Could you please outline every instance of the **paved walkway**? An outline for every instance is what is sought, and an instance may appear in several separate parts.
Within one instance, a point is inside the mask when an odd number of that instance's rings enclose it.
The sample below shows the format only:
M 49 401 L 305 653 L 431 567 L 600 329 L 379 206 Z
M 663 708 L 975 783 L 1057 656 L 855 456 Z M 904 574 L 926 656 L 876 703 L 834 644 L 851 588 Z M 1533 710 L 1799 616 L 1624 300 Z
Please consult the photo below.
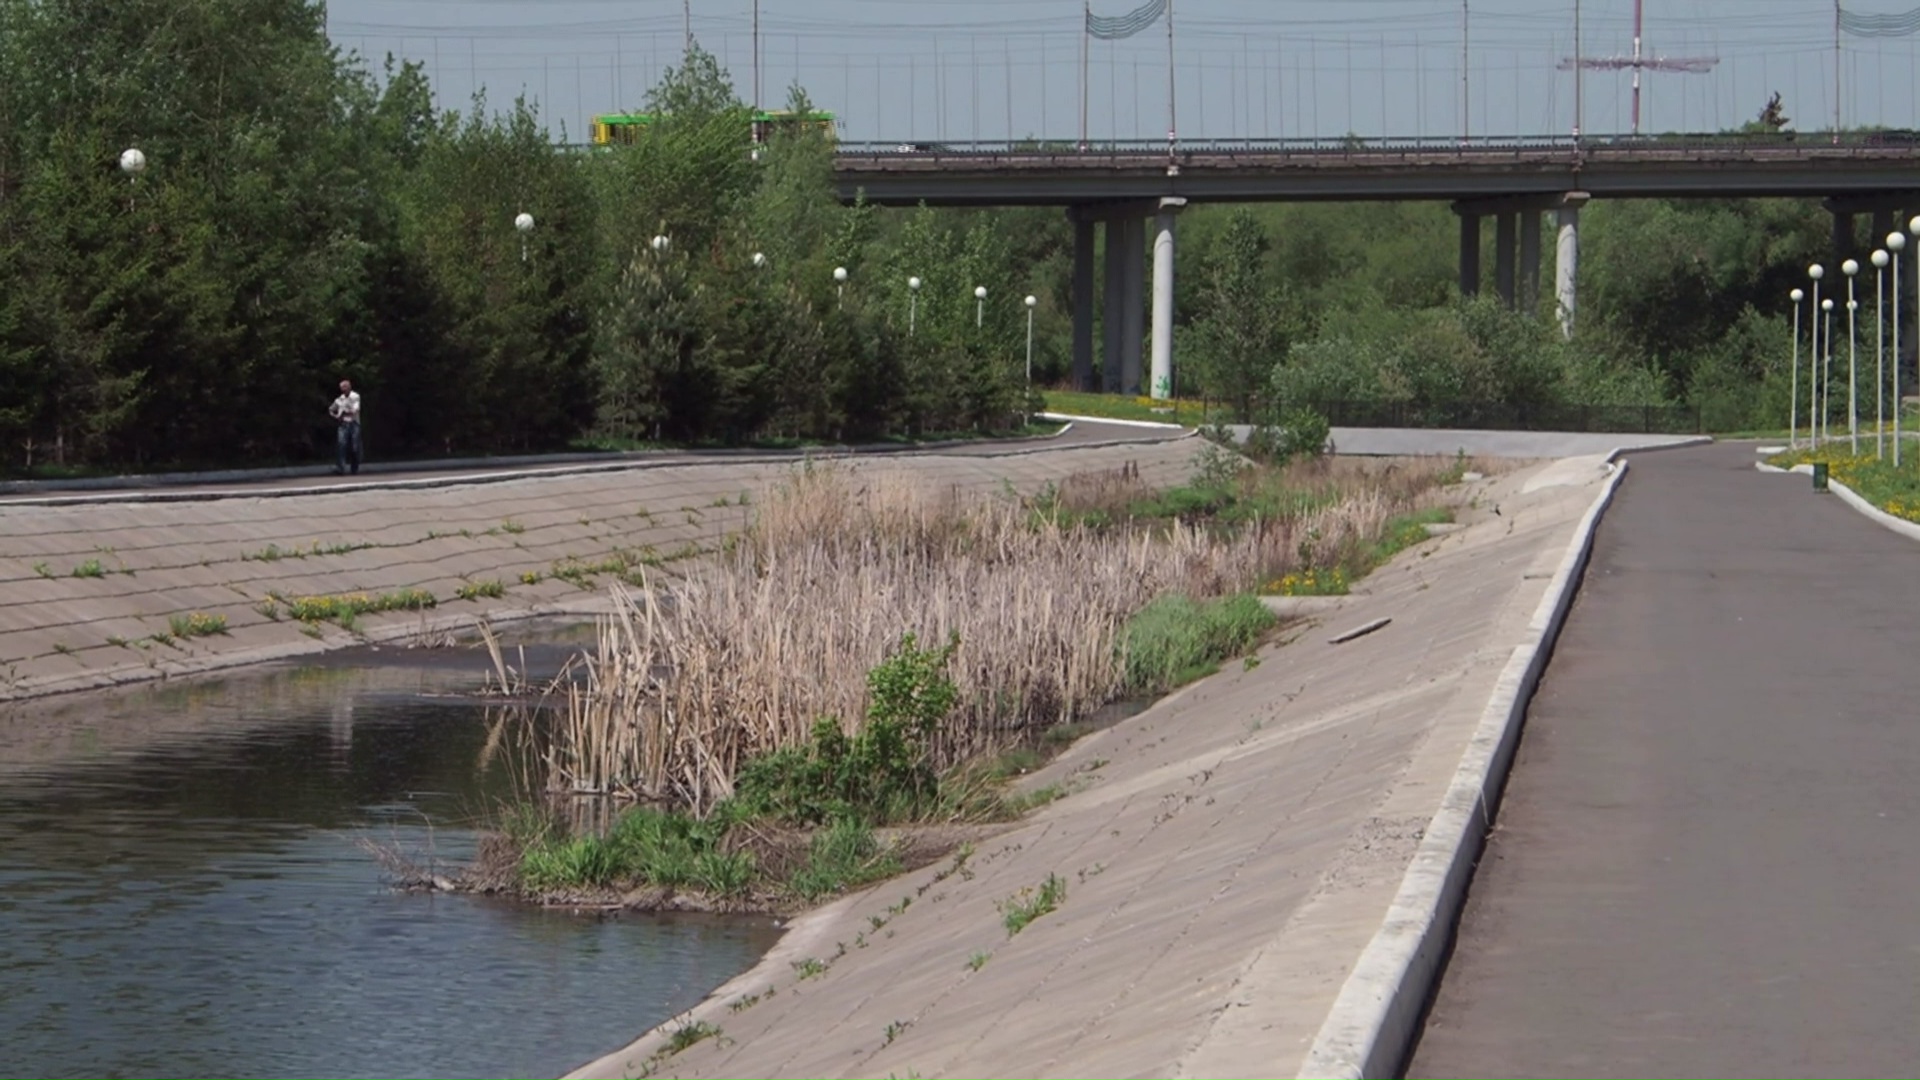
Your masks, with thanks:
M 1749 444 L 1639 456 L 1602 524 L 1587 578 L 1533 705 L 1496 828 L 1474 883 L 1457 942 L 1409 1076 L 1913 1076 L 1920 1048 L 1920 713 L 1915 707 L 1920 640 L 1920 546 L 1811 491 L 1807 477 L 1758 474 Z
M 741 465 L 793 461 L 801 458 L 878 460 L 934 454 L 968 457 L 996 457 L 1123 442 L 1160 442 L 1185 434 L 1181 430 L 1079 420 L 1052 436 L 1013 439 L 959 440 L 944 443 L 825 446 L 799 451 L 728 449 L 705 451 L 666 450 L 596 453 L 562 453 L 389 462 L 370 461 L 353 477 L 334 476 L 331 461 L 301 466 L 127 475 L 75 479 L 0 481 L 0 507 L 14 503 L 67 502 L 136 499 L 198 499 L 268 492 L 350 490 L 399 486 L 422 486 L 622 471 L 670 465 Z

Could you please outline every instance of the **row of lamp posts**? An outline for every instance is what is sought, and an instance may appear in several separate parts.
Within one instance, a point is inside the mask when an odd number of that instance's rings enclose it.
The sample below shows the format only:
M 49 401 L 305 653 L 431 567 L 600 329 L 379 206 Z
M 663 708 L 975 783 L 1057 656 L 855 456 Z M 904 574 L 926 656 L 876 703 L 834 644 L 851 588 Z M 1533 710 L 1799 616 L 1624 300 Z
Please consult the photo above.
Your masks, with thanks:
M 1886 456 L 1885 422 L 1888 395 L 1886 355 L 1889 345 L 1881 312 L 1887 293 L 1886 270 L 1892 267 L 1892 350 L 1893 462 L 1897 467 L 1901 459 L 1901 401 L 1899 377 L 1900 335 L 1900 256 L 1908 244 L 1908 232 L 1920 238 L 1920 215 L 1908 222 L 1906 232 L 1897 229 L 1885 236 L 1884 247 L 1873 252 L 1869 260 L 1876 270 L 1876 407 L 1875 445 L 1877 458 Z M 1826 268 L 1816 263 L 1808 268 L 1811 285 L 1808 433 L 1811 446 L 1831 439 L 1830 375 L 1833 345 L 1832 314 L 1835 308 L 1835 299 L 1819 297 Z M 1849 440 L 1851 453 L 1859 453 L 1857 382 L 1857 302 L 1853 283 L 1862 266 L 1849 257 L 1839 267 L 1847 279 Z M 1789 294 L 1794 306 L 1789 443 L 1797 447 L 1800 398 L 1798 386 L 1801 305 L 1810 294 L 1796 287 Z M 1920 304 L 1920 272 L 1915 273 L 1916 304 Z

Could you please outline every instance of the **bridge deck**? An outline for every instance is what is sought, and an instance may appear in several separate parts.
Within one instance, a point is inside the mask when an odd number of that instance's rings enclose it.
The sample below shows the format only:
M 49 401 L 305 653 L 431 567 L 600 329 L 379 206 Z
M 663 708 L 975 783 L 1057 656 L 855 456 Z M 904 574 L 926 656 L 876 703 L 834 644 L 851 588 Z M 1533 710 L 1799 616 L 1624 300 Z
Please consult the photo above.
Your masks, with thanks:
M 1791 478 L 1755 473 L 1751 446 L 1728 445 L 1639 456 L 1601 527 L 1584 585 L 1532 706 L 1498 822 L 1474 882 L 1455 949 L 1408 1076 L 1909 1076 L 1920 1053 L 1920 947 L 1911 917 L 1920 880 L 1920 733 L 1910 676 L 1920 651 L 1920 547 Z
M 1534 139 L 1451 142 L 1444 140 L 1302 141 L 1250 140 L 1185 144 L 1172 154 L 1165 143 L 1109 143 L 1080 147 L 1010 143 L 923 146 L 849 143 L 836 154 L 836 174 L 843 196 L 882 203 L 995 204 L 1060 204 L 1173 195 L 1222 201 L 1279 200 L 1447 199 L 1554 194 L 1580 189 L 1599 197 L 1746 196 L 1813 196 L 1902 192 L 1920 189 L 1920 145 L 1879 136 L 1786 140 L 1731 138 L 1595 141 Z

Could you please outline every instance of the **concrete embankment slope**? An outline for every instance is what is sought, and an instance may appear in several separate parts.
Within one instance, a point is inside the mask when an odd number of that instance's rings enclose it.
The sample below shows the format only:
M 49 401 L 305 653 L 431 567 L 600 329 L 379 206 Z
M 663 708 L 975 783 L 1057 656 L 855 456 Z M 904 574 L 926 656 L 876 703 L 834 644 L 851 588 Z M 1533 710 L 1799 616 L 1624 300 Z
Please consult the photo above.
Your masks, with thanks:
M 620 548 L 659 561 L 670 574 L 679 560 L 710 549 L 749 518 L 752 502 L 798 464 L 794 456 L 731 457 L 701 463 L 672 459 L 624 465 L 377 480 L 290 483 L 286 486 L 15 497 L 0 505 L 0 701 L 309 654 L 370 640 L 390 642 L 472 625 L 474 619 L 597 611 L 609 576 L 585 572 Z M 1135 466 L 1148 484 L 1167 485 L 1185 481 L 1198 443 L 1181 432 L 1123 432 L 1131 441 L 1100 441 L 1081 429 L 1072 440 L 823 459 L 865 473 L 906 472 L 925 484 L 991 491 L 1009 485 L 1025 493 L 1077 472 Z M 430 611 L 364 615 L 351 633 L 330 623 L 305 625 L 268 597 L 391 593 L 404 589 L 427 589 L 440 603 Z M 196 613 L 226 619 L 224 633 L 181 638 L 172 623 Z M 459 588 L 498 580 L 505 588 L 501 597 L 458 600 Z
M 1358 959 L 1373 941 L 1510 661 L 1608 473 L 1599 455 L 1533 467 L 1480 485 L 1465 527 L 1416 546 L 1247 666 L 1236 666 L 1078 744 L 1030 782 L 1063 784 L 1071 794 L 970 852 L 844 899 L 799 919 L 760 965 L 721 988 L 689 1015 L 582 1069 L 575 1076 L 1291 1076 L 1298 1072 Z M 1005 913 L 1036 901 L 1051 878 L 1063 889 L 1056 907 L 1010 936 Z M 674 1028 L 707 1024 L 719 1034 L 669 1054 Z M 1337 645 L 1341 632 L 1386 617 L 1387 626 Z

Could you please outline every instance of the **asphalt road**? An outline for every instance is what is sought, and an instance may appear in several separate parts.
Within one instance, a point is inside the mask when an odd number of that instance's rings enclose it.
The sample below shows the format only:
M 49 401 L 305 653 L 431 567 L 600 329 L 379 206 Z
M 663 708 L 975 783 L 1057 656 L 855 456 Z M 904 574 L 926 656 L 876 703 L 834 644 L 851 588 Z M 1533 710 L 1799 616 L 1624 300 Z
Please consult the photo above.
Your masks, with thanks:
M 1530 711 L 1499 817 L 1466 907 L 1455 947 L 1408 1076 L 1913 1076 L 1920 1065 L 1920 653 L 1920 544 L 1874 524 L 1800 477 L 1758 474 L 1750 443 L 1639 455 L 1599 531 L 1589 572 Z

